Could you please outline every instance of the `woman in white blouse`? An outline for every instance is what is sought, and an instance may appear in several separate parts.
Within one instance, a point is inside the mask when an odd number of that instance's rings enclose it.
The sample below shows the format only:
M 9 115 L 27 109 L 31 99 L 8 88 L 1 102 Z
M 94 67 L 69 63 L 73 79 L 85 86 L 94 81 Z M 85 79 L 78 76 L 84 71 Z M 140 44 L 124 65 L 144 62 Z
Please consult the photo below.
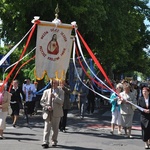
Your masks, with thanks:
M 142 93 L 143 97 L 140 97 L 138 105 L 143 108 L 143 111 L 141 111 L 141 115 L 140 119 L 142 131 L 142 139 L 145 143 L 145 149 L 149 149 L 150 147 L 150 89 L 147 87 L 143 87 L 142 89 Z

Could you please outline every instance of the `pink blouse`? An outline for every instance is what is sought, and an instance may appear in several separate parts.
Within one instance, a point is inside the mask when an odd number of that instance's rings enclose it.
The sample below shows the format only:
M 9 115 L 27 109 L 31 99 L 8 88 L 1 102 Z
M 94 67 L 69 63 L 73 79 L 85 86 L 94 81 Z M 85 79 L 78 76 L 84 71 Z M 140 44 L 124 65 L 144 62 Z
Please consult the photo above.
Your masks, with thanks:
M 3 93 L 0 93 L 0 105 L 2 105 L 3 97 Z

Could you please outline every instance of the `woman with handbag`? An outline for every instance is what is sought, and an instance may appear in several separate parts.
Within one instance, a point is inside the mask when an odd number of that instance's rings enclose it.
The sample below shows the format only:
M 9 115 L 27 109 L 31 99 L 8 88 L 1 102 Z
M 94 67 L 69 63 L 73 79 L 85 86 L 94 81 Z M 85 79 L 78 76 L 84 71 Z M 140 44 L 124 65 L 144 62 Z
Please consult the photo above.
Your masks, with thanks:
M 0 139 L 1 139 L 5 138 L 3 136 L 3 132 L 6 126 L 6 119 L 8 112 L 8 107 L 10 103 L 11 95 L 10 93 L 6 91 L 4 85 L 3 87 L 3 83 L 0 83 Z

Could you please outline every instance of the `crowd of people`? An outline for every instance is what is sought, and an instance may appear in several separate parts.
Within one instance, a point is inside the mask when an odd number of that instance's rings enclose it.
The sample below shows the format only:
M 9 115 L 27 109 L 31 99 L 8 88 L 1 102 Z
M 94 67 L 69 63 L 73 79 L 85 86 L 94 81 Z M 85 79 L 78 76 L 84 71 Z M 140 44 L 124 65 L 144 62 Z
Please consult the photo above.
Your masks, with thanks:
M 31 83 L 31 81 L 28 77 L 28 79 L 25 79 L 24 83 L 21 85 L 19 85 L 19 81 L 17 80 L 12 81 L 11 85 L 10 86 L 10 91 L 6 83 L 4 86 L 2 81 L 1 83 L 0 81 L 0 113 L 1 113 L 0 117 L 2 117 L 0 123 L 0 127 L 3 126 L 2 129 L 6 128 L 5 127 L 5 123 L 6 117 L 8 114 L 8 111 L 12 113 L 10 113 L 12 120 L 12 126 L 15 127 L 16 127 L 18 119 L 20 114 L 20 110 L 24 110 L 24 116 L 26 119 L 28 124 L 28 118 L 29 114 L 30 116 L 34 114 L 36 106 L 35 104 L 37 100 L 33 98 L 37 97 L 36 96 L 37 87 L 37 83 Z M 6 111 L 6 116 L 4 115 L 3 111 Z M 0 134 L 1 138 L 3 137 L 3 134 Z M 6 94 L 11 96 L 7 96 L 7 99 L 6 96 L 4 97 Z M 9 111 L 9 108 L 11 108 L 11 111 Z M 5 101 L 6 98 L 6 103 L 4 103 Z M 6 107 L 5 109 L 3 108 Z
M 111 109 L 112 115 L 111 125 L 111 129 L 110 133 L 113 134 L 114 132 L 115 125 L 119 126 L 118 127 L 118 133 L 120 136 L 123 128 L 126 137 L 133 138 L 133 137 L 131 134 L 132 125 L 135 108 L 136 109 L 137 109 L 137 107 L 141 114 L 140 123 L 141 121 L 142 135 L 142 139 L 145 143 L 145 149 L 149 149 L 150 143 L 150 131 L 149 133 L 150 127 L 150 90 L 148 86 L 146 85 L 141 86 L 139 89 L 135 88 L 135 83 L 126 81 L 127 80 L 123 80 L 122 82 L 117 84 L 116 87 L 116 92 L 112 93 L 110 97 L 110 101 L 112 105 Z M 139 105 L 141 109 L 139 109 L 138 107 Z
M 97 96 L 95 92 L 96 90 L 94 83 L 88 80 L 83 80 L 83 82 L 80 86 L 76 92 L 72 91 L 69 85 L 68 80 L 60 81 L 54 79 L 50 81 L 50 87 L 44 90 L 38 102 L 42 108 L 43 112 L 42 116 L 44 121 L 43 139 L 42 148 L 48 148 L 50 143 L 50 135 L 51 137 L 51 142 L 52 146 L 56 146 L 58 142 L 58 136 L 59 130 L 65 133 L 66 132 L 67 118 L 68 111 L 71 109 L 71 104 L 70 95 L 75 92 L 76 96 L 76 101 L 78 104 L 80 118 L 84 120 L 85 113 L 89 114 L 93 114 L 95 110 L 96 105 L 95 101 Z M 150 148 L 150 112 L 150 90 L 148 86 L 144 85 L 138 88 L 136 84 L 132 81 L 129 82 L 124 80 L 114 84 L 115 90 L 113 93 L 111 91 L 110 98 L 109 103 L 111 107 L 112 118 L 111 121 L 111 129 L 110 133 L 114 135 L 115 126 L 118 126 L 118 134 L 121 136 L 123 129 L 126 137 L 133 138 L 131 132 L 134 113 L 137 108 L 136 106 L 140 106 L 141 117 L 142 139 L 145 143 L 145 149 Z M 9 104 L 12 110 L 11 116 L 12 118 L 12 126 L 16 128 L 17 122 L 19 117 L 20 109 L 24 109 L 24 115 L 28 122 L 28 116 L 32 116 L 37 110 L 36 105 L 37 101 L 36 97 L 37 91 L 37 82 L 31 83 L 31 81 L 28 77 L 24 82 L 22 86 L 20 86 L 17 80 L 13 80 L 11 89 L 8 93 L 7 88 L 1 89 L 0 96 L 0 139 L 3 139 L 3 131 L 5 127 Z M 0 88 L 2 87 L 3 83 L 0 83 Z

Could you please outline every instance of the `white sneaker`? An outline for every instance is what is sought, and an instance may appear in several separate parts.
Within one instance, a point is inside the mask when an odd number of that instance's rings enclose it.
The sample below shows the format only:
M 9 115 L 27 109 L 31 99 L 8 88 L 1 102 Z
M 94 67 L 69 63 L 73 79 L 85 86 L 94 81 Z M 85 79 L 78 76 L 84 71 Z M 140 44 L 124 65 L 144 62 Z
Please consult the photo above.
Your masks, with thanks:
M 118 135 L 121 135 L 122 134 L 121 131 L 118 131 Z
M 145 142 L 145 149 L 149 149 L 149 143 L 147 142 Z
M 129 135 L 131 136 L 127 136 L 132 139 L 133 139 L 133 136 Z

